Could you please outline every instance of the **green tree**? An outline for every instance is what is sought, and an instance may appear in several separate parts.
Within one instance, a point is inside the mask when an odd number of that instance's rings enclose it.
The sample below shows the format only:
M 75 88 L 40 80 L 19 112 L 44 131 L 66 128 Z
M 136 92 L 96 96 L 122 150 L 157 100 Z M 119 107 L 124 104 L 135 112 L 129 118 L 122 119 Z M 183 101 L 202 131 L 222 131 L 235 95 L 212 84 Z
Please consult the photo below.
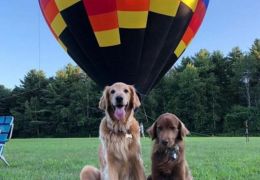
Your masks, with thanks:
M 9 110 L 10 102 L 9 100 L 11 95 L 11 90 L 10 90 L 6 88 L 2 85 L 0 85 L 0 115 L 9 115 L 10 113 L 10 108 Z
M 62 70 L 58 71 L 55 78 L 50 83 L 47 88 L 44 101 L 48 103 L 47 109 L 51 112 L 49 116 L 49 129 L 51 129 L 50 133 L 55 134 L 58 136 L 68 136 L 91 135 L 98 136 L 98 128 L 102 113 L 98 110 L 97 106 L 100 95 L 100 90 L 92 80 L 84 73 L 83 73 L 79 67 L 70 64 Z
M 19 87 L 15 87 L 12 93 L 13 98 L 11 106 L 11 112 L 15 117 L 15 131 L 14 135 L 17 136 L 27 137 L 36 136 L 41 136 L 39 124 L 45 124 L 45 111 L 46 103 L 40 100 L 43 96 L 43 91 L 47 84 L 48 84 L 48 80 L 45 76 L 43 71 L 31 70 L 27 74 L 21 82 L 21 84 Z
M 175 99 L 170 99 L 173 101 L 177 101 L 173 104 L 176 104 L 175 112 L 184 122 L 187 126 L 192 131 L 201 129 L 203 126 L 203 117 L 201 117 L 201 112 L 202 114 L 203 108 L 200 102 L 200 97 L 201 83 L 199 79 L 199 74 L 197 68 L 190 64 L 188 64 L 183 72 L 182 71 L 179 75 L 178 85 L 180 90 L 176 92 L 176 94 Z M 170 111 L 173 112 L 175 111 Z
M 250 50 L 250 54 L 254 56 L 256 59 L 260 60 L 260 39 L 256 39 L 253 44 Z

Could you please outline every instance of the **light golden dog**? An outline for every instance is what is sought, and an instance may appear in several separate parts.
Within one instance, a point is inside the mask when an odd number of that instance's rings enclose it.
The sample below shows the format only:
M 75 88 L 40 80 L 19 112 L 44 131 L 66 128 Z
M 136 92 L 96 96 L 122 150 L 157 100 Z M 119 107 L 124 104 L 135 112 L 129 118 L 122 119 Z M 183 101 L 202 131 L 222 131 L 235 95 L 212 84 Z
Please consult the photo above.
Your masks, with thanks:
M 140 106 L 140 102 L 133 86 L 127 85 L 123 83 L 116 83 L 111 86 L 107 86 L 104 91 L 99 103 L 99 108 L 105 111 L 105 116 L 101 122 L 99 131 L 101 143 L 99 150 L 100 170 L 90 166 L 85 166 L 82 170 L 80 176 L 81 180 L 142 180 L 146 179 L 144 173 L 143 162 L 141 158 L 140 136 L 139 125 L 134 116 L 134 109 Z

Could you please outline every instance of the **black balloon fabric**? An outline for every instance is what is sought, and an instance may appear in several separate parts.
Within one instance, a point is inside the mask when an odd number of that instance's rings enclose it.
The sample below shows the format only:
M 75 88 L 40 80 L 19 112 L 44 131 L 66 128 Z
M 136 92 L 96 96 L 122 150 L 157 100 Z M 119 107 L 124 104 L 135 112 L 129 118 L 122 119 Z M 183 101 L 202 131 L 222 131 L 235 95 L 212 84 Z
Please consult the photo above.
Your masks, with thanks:
M 68 1 L 60 0 L 39 0 L 40 6 L 47 23 L 55 37 L 62 46 L 77 64 L 97 83 L 102 86 L 110 85 L 115 82 L 122 82 L 134 85 L 141 94 L 147 94 L 173 65 L 184 51 L 189 44 L 196 33 L 205 15 L 208 4 L 208 0 L 94 0 L 72 0 Z

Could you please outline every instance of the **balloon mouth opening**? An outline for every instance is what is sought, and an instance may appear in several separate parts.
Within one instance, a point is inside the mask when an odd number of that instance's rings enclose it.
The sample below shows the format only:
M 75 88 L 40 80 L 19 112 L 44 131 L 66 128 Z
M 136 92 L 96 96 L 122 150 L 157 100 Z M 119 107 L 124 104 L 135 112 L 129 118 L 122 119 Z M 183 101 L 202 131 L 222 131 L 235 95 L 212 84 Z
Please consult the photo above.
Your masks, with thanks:
M 116 104 L 118 105 L 113 105 L 114 117 L 117 118 L 115 119 L 119 121 L 123 121 L 125 120 L 126 112 L 128 105 L 127 103 L 126 105 L 120 104 Z

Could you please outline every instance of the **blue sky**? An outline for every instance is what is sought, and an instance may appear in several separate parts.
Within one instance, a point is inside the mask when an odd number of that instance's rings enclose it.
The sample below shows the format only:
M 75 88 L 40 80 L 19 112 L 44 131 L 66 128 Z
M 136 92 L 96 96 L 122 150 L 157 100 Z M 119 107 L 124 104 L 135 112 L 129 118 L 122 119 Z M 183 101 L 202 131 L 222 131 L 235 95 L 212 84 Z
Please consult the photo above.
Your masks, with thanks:
M 0 84 L 10 88 L 20 84 L 20 79 L 23 79 L 26 73 L 31 69 L 42 69 L 48 77 L 54 75 L 56 71 L 61 69 L 69 63 L 75 63 L 71 59 L 58 44 L 50 32 L 43 18 L 38 5 L 38 0 L 1 0 L 0 5 Z M 226 54 L 234 47 L 238 46 L 244 51 L 248 51 L 255 38 L 260 38 L 260 0 L 210 0 L 208 10 L 205 19 L 196 36 L 183 55 L 188 56 L 193 55 L 202 48 L 206 48 L 210 51 L 219 50 Z

